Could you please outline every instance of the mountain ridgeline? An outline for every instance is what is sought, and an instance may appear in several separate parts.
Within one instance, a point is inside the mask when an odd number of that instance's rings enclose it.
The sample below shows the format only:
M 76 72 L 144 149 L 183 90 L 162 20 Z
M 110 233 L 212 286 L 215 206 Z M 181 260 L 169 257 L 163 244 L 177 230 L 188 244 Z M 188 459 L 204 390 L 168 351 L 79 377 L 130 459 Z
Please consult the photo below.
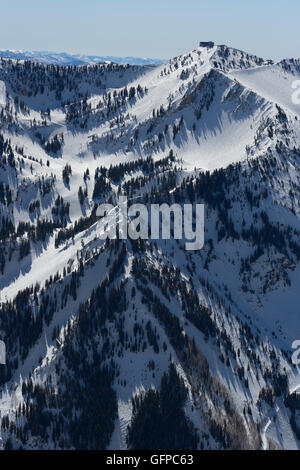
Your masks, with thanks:
M 0 447 L 8 449 L 300 449 L 300 374 L 292 359 L 292 342 L 300 339 L 299 312 L 300 250 L 300 107 L 292 102 L 293 82 L 300 79 L 299 60 L 274 63 L 228 47 L 203 42 L 199 48 L 163 63 L 139 65 L 109 63 L 64 66 L 11 58 L 0 58 L 0 338 L 6 345 L 6 365 L 0 365 Z M 149 204 L 205 204 L 205 244 L 200 251 L 186 251 L 183 239 L 103 239 L 101 220 L 96 212 L 101 203 L 116 205 L 121 194 L 129 201 Z

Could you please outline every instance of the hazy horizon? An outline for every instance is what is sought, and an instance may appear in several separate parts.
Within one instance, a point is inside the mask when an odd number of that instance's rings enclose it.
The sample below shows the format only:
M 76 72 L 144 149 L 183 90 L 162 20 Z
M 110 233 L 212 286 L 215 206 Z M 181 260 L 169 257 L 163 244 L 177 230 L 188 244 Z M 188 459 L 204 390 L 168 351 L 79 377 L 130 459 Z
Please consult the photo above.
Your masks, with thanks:
M 290 0 L 288 6 L 280 0 L 261 3 L 257 0 L 248 1 L 238 4 L 233 0 L 225 2 L 221 0 L 210 1 L 206 0 L 188 0 L 183 3 L 177 0 L 153 1 L 142 6 L 138 0 L 114 0 L 108 3 L 102 0 L 90 0 L 84 4 L 76 0 L 66 0 L 62 3 L 57 0 L 52 0 L 51 4 L 46 4 L 36 0 L 28 0 L 26 3 L 20 0 L 14 0 L 1 6 L 3 20 L 0 32 L 0 49 L 8 49 L 38 51 L 47 51 L 59 53 L 125 57 L 139 57 L 157 59 L 168 59 L 196 48 L 200 40 L 211 40 L 218 44 L 225 44 L 268 59 L 278 60 L 284 58 L 300 56 L 300 39 L 298 33 L 298 19 L 300 15 L 300 1 Z

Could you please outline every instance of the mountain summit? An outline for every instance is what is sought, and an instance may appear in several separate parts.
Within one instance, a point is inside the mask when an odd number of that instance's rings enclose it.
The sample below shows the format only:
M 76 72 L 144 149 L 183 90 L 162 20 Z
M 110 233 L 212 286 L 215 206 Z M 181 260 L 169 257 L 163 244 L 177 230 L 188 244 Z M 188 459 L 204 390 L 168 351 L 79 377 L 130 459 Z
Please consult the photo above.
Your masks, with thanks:
M 160 64 L 134 65 L 108 62 L 70 67 L 9 58 L 0 58 L 0 338 L 6 345 L 6 365 L 0 365 L 1 442 L 6 449 L 291 449 L 300 449 L 300 377 L 293 358 L 295 340 L 299 340 L 300 220 L 300 108 L 292 98 L 300 72 L 299 61 L 291 59 L 275 63 L 223 45 L 202 41 L 197 49 Z M 114 225 L 113 209 L 106 227 L 96 213 L 101 203 L 117 204 L 120 194 L 140 204 L 205 204 L 205 240 L 203 250 L 188 252 L 180 239 L 103 240 L 102 235 Z

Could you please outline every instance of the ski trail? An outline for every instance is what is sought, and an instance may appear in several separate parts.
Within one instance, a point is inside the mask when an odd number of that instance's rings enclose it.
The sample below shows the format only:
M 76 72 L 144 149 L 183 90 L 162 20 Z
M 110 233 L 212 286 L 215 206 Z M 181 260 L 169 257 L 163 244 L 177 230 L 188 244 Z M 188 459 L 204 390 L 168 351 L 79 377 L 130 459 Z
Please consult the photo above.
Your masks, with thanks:
M 280 409 L 279 409 L 278 405 L 276 405 L 275 410 L 267 419 L 266 423 L 265 424 L 262 428 L 261 439 L 262 437 L 262 450 L 268 450 L 267 432 L 272 422 L 273 417 L 278 413 Z M 300 390 L 300 383 L 296 384 L 298 385 L 295 385 L 289 389 L 289 396 Z
M 289 394 L 290 395 L 291 395 L 298 391 L 300 392 L 300 382 L 299 384 L 290 389 Z
M 278 413 L 279 409 L 278 405 L 276 405 L 275 408 L 276 409 L 272 412 L 271 412 L 270 416 L 266 417 L 266 422 L 262 429 L 262 435 L 261 433 L 262 441 L 262 450 L 268 450 L 268 445 L 267 432 L 270 426 L 275 415 Z
M 270 418 L 269 418 L 266 423 L 262 430 L 262 436 L 261 434 L 262 440 L 262 450 L 268 450 L 268 444 L 267 435 L 266 435 L 269 428 L 272 422 Z
M 119 423 L 120 429 L 121 445 L 123 450 L 127 449 L 126 437 L 129 423 L 130 423 L 132 411 L 131 403 L 129 401 L 129 403 L 125 401 L 119 400 L 118 405 Z

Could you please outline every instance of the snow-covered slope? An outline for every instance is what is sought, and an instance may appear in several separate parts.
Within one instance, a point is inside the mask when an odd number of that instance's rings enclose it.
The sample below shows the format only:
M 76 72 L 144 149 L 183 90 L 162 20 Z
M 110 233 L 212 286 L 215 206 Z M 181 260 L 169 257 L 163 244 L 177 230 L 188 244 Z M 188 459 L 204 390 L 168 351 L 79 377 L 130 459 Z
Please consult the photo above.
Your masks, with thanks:
M 230 74 L 248 88 L 263 96 L 268 100 L 278 104 L 287 109 L 292 113 L 299 116 L 299 105 L 295 104 L 292 98 L 294 91 L 292 87 L 293 83 L 298 79 L 299 81 L 300 65 L 300 61 L 292 60 L 285 60 L 275 64 L 253 68 L 246 70 L 234 71 Z
M 290 99 L 292 81 L 300 79 L 298 61 L 286 61 L 276 64 L 225 46 L 206 46 L 161 64 L 137 66 L 108 63 L 73 67 L 0 59 L 0 336 L 7 346 L 7 366 L 0 366 L 2 434 L 3 446 L 17 448 L 99 448 L 122 449 L 149 446 L 213 449 L 300 448 L 300 403 L 295 391 L 300 384 L 299 370 L 291 362 L 291 343 L 300 337 L 299 315 L 300 237 L 299 178 L 300 139 L 299 110 Z M 205 203 L 205 246 L 198 252 L 185 252 L 183 240 L 102 241 L 103 224 L 95 214 L 100 202 L 116 203 L 119 193 L 126 194 L 129 200 L 150 203 Z M 158 413 L 154 422 L 147 411 L 150 401 Z M 175 389 L 174 400 L 164 401 Z M 171 431 L 163 434 L 164 425 Z

